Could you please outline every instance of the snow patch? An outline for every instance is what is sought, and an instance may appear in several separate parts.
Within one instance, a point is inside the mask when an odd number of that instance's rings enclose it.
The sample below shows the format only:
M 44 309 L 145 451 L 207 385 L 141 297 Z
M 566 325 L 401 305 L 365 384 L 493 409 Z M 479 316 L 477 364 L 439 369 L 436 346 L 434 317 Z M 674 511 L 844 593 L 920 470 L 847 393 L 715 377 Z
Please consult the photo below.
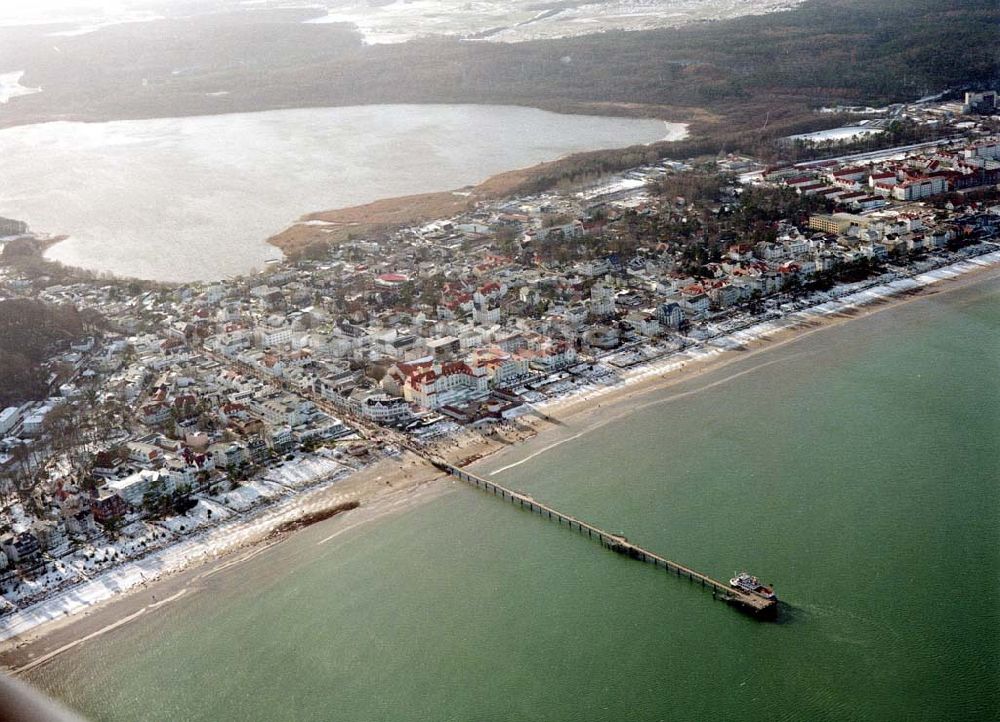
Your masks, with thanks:
M 13 71 L 15 72 L 0 73 L 0 104 L 5 104 L 13 98 L 42 92 L 42 88 L 32 88 L 21 85 L 20 81 L 26 71 Z

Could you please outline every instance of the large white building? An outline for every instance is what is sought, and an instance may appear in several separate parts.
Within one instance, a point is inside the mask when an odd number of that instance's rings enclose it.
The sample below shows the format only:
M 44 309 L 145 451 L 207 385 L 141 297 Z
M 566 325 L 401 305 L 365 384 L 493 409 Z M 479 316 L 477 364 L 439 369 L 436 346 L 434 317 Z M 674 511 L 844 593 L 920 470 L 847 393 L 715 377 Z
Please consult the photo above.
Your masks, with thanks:
M 261 326 L 256 329 L 255 334 L 257 336 L 259 345 L 264 348 L 277 346 L 281 346 L 291 343 L 293 339 L 293 332 L 291 326 Z
M 599 282 L 591 288 L 589 304 L 589 308 L 590 316 L 597 319 L 602 319 L 614 315 L 615 311 L 615 296 L 613 291 Z
M 947 190 L 947 182 L 945 176 L 935 175 L 907 180 L 892 187 L 891 195 L 894 199 L 902 201 L 911 201 L 918 200 L 942 193 Z
M 13 406 L 4 409 L 0 414 L 0 437 L 5 436 L 15 429 L 20 420 L 20 414 L 18 408 Z
M 494 347 L 474 350 L 470 355 L 467 362 L 470 368 L 486 370 L 489 388 L 505 388 L 520 381 L 530 373 L 529 364 L 529 359 L 519 353 L 509 353 L 498 347 Z
M 53 407 L 53 403 L 51 401 L 37 408 L 23 418 L 22 433 L 26 436 L 40 436 L 43 430 L 46 417 Z
M 164 471 L 157 471 L 144 469 L 123 478 L 109 480 L 107 486 L 118 493 L 126 502 L 135 507 L 141 506 L 144 495 L 149 491 L 160 495 L 172 493 L 174 489 L 174 481 L 170 474 Z
M 531 367 L 544 372 L 550 372 L 567 367 L 575 363 L 577 359 L 576 348 L 570 343 L 563 341 L 557 341 L 543 337 L 528 337 L 528 347 L 521 351 L 521 355 L 528 359 Z
M 484 326 L 489 326 L 499 323 L 501 316 L 501 310 L 499 306 L 492 305 L 491 303 L 487 302 L 483 304 L 475 303 L 473 307 L 473 319 L 475 323 Z
M 436 409 L 449 404 L 462 403 L 475 398 L 487 395 L 489 387 L 489 377 L 485 368 L 474 368 L 463 361 L 445 362 L 437 362 L 430 358 L 425 358 L 407 363 L 398 363 L 389 369 L 382 383 L 384 388 L 391 393 L 401 394 L 405 400 L 428 409 Z
M 384 393 L 378 392 L 367 394 L 357 402 L 357 409 L 361 416 L 382 425 L 401 423 L 412 416 L 409 404 L 405 399 L 397 396 L 391 396 Z
M 674 302 L 667 302 L 660 305 L 657 310 L 657 315 L 662 325 L 668 328 L 674 329 L 678 329 L 684 320 L 684 312 L 678 303 Z
M 271 425 L 288 426 L 294 427 L 307 422 L 315 415 L 316 409 L 312 402 L 286 393 L 275 397 L 253 400 L 249 402 L 252 412 Z
M 405 399 L 429 409 L 435 409 L 445 405 L 465 402 L 488 393 L 488 377 L 484 369 L 473 369 L 463 362 L 436 364 L 431 368 L 411 374 L 403 388 Z

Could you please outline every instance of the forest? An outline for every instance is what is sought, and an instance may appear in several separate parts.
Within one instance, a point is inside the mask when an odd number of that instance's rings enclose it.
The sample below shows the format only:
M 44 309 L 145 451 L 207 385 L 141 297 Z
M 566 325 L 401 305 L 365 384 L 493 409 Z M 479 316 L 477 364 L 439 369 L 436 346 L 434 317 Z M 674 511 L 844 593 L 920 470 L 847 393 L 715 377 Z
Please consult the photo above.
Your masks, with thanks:
M 81 337 L 84 332 L 84 322 L 76 308 L 68 306 L 57 306 L 29 299 L 7 299 L 0 302 L 0 408 L 46 395 L 49 370 L 43 364 L 49 357 L 54 346 L 61 342 L 67 342 Z
M 936 0 L 813 0 L 789 12 L 740 18 L 670 30 L 631 33 L 619 32 L 511 45 L 429 41 L 393 46 L 376 46 L 348 60 L 353 73 L 366 71 L 355 64 L 363 58 L 374 71 L 364 84 L 367 95 L 409 92 L 416 96 L 429 93 L 439 99 L 526 103 L 627 103 L 704 109 L 723 116 L 733 128 L 758 128 L 769 114 L 779 122 L 792 109 L 836 102 L 882 103 L 916 98 L 962 84 L 996 80 L 999 6 L 991 1 L 943 2 Z
M 198 114 L 291 107 L 413 102 L 510 103 L 574 112 L 648 115 L 691 122 L 694 135 L 707 138 L 724 125 L 726 133 L 762 129 L 796 132 L 822 121 L 809 112 L 819 105 L 835 103 L 880 103 L 909 100 L 957 86 L 991 84 L 997 80 L 1000 7 L 994 0 L 809 0 L 789 11 L 645 32 L 612 32 L 569 38 L 508 44 L 431 37 L 398 44 L 364 45 L 347 25 L 305 25 L 294 15 L 274 13 L 196 21 L 174 20 L 121 26 L 61 40 L 57 54 L 46 36 L 29 39 L 0 30 L 0 64 L 27 69 L 24 83 L 46 89 L 9 105 L 0 121 L 4 125 L 58 118 L 101 119 Z M 222 100 L 209 95 L 222 87 L 229 93 Z

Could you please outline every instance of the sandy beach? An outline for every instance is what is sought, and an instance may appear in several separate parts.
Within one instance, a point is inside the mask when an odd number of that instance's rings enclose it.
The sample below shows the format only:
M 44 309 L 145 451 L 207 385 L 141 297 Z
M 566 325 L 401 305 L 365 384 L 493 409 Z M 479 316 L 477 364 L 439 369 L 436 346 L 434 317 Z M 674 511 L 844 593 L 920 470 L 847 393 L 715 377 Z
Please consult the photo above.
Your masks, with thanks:
M 731 334 L 727 339 L 679 357 L 672 356 L 626 373 L 621 383 L 548 402 L 492 436 L 469 430 L 434 449 L 454 464 L 472 464 L 478 473 L 502 475 L 504 471 L 647 406 L 662 403 L 731 382 L 758 369 L 809 352 L 810 337 L 851 321 L 978 284 L 991 285 L 1000 281 L 1000 251 L 897 282 L 896 286 L 866 289 L 850 296 Z M 209 592 L 243 564 L 304 530 L 276 536 L 272 533 L 281 523 L 332 504 L 358 500 L 361 507 L 308 527 L 308 533 L 323 543 L 373 521 L 430 502 L 459 485 L 415 455 L 408 453 L 379 461 L 340 480 L 294 497 L 294 503 L 267 510 L 232 534 L 228 544 L 210 546 L 211 552 L 162 571 L 158 578 L 133 585 L 126 591 L 89 602 L 80 599 L 63 614 L 32 617 L 30 608 L 4 619 L 0 663 L 15 673 L 27 671 L 70 649 L 118 628 L 190 594 Z M 75 588 L 62 594 L 74 599 Z
M 473 464 L 480 473 L 497 474 L 557 445 L 619 419 L 641 408 L 708 388 L 707 383 L 688 388 L 703 375 L 732 367 L 732 373 L 711 381 L 712 386 L 727 383 L 774 361 L 765 354 L 793 343 L 802 346 L 810 336 L 826 329 L 938 294 L 950 292 L 975 284 L 995 282 L 1000 276 L 1000 252 L 981 257 L 960 272 L 938 269 L 891 292 L 874 289 L 844 300 L 787 316 L 778 322 L 766 322 L 729 336 L 734 342 L 644 366 L 626 377 L 625 383 L 555 400 L 539 407 L 540 414 L 518 419 L 532 430 L 522 438 L 531 439 L 509 455 L 496 455 L 504 448 L 486 443 L 470 451 L 464 461 Z M 684 385 L 684 390 L 674 393 L 675 387 Z M 452 456 L 453 463 L 464 460 Z
M 91 601 L 75 587 L 37 605 L 46 609 L 34 616 L 26 614 L 15 627 L 8 618 L 7 635 L 0 655 L 5 668 L 19 670 L 54 651 L 60 653 L 89 638 L 117 627 L 121 621 L 133 619 L 203 587 L 203 582 L 221 572 L 235 568 L 284 540 L 290 534 L 276 532 L 281 525 L 309 514 L 351 501 L 360 501 L 360 508 L 341 514 L 349 521 L 346 528 L 383 516 L 387 513 L 433 497 L 434 489 L 428 482 L 441 478 L 441 473 L 414 455 L 406 453 L 396 458 L 383 459 L 345 478 L 294 497 L 292 503 L 266 509 L 250 522 L 228 531 L 228 542 L 220 544 L 213 540 L 195 539 L 204 546 L 204 554 L 181 559 L 176 566 L 165 565 L 116 594 L 102 595 Z M 48 608 L 61 606 L 73 609 L 71 613 L 48 614 Z

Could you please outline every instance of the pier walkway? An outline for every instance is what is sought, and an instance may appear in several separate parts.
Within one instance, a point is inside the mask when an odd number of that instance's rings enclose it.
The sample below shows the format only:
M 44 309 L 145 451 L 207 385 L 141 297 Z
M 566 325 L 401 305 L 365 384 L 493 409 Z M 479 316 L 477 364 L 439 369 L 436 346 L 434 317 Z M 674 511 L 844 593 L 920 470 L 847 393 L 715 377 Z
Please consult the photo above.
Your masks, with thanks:
M 602 546 L 623 555 L 655 566 L 711 590 L 713 599 L 719 599 L 754 615 L 767 616 L 776 613 L 778 602 L 734 589 L 727 584 L 679 563 L 667 559 L 631 542 L 624 536 L 613 534 L 593 525 L 561 512 L 526 495 L 485 479 L 444 461 L 400 432 L 388 429 L 353 414 L 348 408 L 334 405 L 331 401 L 310 391 L 299 389 L 296 391 L 312 401 L 322 410 L 345 419 L 365 438 L 383 440 L 408 450 L 431 463 L 440 470 L 469 484 L 556 522 L 600 542 Z M 221 363 L 234 365 L 238 370 L 258 377 L 286 388 L 285 382 L 266 377 L 258 370 L 246 365 L 241 365 L 206 349 L 205 354 Z
M 669 560 L 628 541 L 625 537 L 608 532 L 537 501 L 528 495 L 514 491 L 435 458 L 432 462 L 441 470 L 467 483 L 521 507 L 529 510 L 598 541 L 606 548 L 636 560 L 651 564 L 679 577 L 686 577 L 692 582 L 712 590 L 713 598 L 720 599 L 755 615 L 765 616 L 776 612 L 777 602 L 752 594 L 748 594 L 732 588 L 727 584 L 683 565 Z

